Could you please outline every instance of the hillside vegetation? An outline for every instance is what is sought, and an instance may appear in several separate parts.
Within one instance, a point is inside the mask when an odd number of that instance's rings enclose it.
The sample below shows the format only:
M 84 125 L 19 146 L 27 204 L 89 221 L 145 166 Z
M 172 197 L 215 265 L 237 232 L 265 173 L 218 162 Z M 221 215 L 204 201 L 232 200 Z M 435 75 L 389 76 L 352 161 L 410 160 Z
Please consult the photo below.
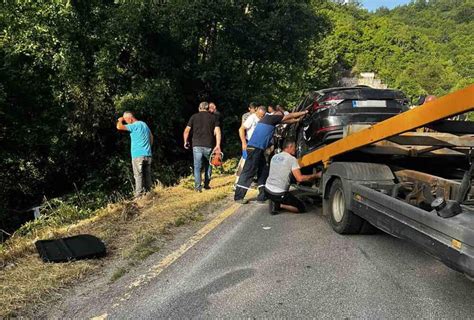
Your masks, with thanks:
M 323 73 L 325 84 L 334 82 L 348 69 L 354 72 L 374 71 L 390 87 L 402 89 L 411 99 L 422 94 L 443 95 L 452 91 L 463 88 L 474 82 L 474 38 L 472 34 L 474 27 L 474 2 L 470 0 L 416 0 L 410 4 L 390 10 L 383 7 L 373 14 L 354 6 L 339 6 L 329 5 L 320 11 L 330 18 L 333 29 L 322 42 L 315 42 L 313 49 L 315 54 L 311 64 L 315 67 L 313 74 L 316 79 Z
M 125 201 L 114 203 L 96 211 L 93 217 L 74 223 L 61 224 L 54 220 L 40 220 L 33 230 L 24 230 L 24 235 L 16 235 L 0 248 L 0 319 L 18 316 L 29 318 L 43 318 L 36 312 L 52 301 L 60 299 L 65 293 L 63 289 L 93 274 L 100 277 L 111 285 L 152 255 L 159 252 L 179 231 L 180 226 L 195 227 L 209 220 L 213 213 L 219 213 L 229 206 L 227 197 L 232 191 L 233 176 L 218 176 L 212 181 L 213 192 L 197 193 L 193 191 L 192 181 L 187 179 L 172 187 L 163 188 L 157 187 L 146 197 L 135 202 Z M 105 242 L 107 249 L 107 257 L 99 260 L 94 259 L 64 263 L 44 263 L 35 252 L 34 241 L 39 239 L 77 235 L 85 233 L 94 234 Z
M 324 0 L 255 1 L 176 1 L 147 1 L 140 2 L 118 1 L 3 2 L 0 8 L 0 143 L 0 228 L 11 231 L 18 226 L 18 212 L 52 197 L 63 196 L 63 202 L 80 207 L 85 217 L 108 201 L 128 194 L 131 189 L 128 136 L 115 131 L 115 119 L 126 109 L 132 110 L 150 125 L 156 138 L 154 149 L 154 177 L 165 184 L 172 184 L 190 171 L 191 156 L 182 149 L 181 132 L 200 100 L 214 100 L 224 115 L 224 153 L 235 156 L 239 151 L 236 129 L 249 101 L 293 106 L 304 91 L 337 84 L 338 79 L 349 72 L 375 71 L 390 87 L 402 89 L 411 97 L 426 93 L 441 95 L 473 83 L 474 44 L 472 34 L 474 5 L 472 0 L 419 0 L 393 10 L 383 9 L 370 13 L 356 6 L 340 6 Z

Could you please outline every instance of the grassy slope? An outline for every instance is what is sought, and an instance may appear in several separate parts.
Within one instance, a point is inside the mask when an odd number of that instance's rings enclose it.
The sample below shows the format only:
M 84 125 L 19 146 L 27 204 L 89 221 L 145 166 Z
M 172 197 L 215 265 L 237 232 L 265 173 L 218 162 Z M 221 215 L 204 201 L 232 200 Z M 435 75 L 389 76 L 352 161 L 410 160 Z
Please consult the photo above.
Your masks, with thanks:
M 155 240 L 164 234 L 168 233 L 170 228 L 182 225 L 190 221 L 203 219 L 198 210 L 206 205 L 223 199 L 232 192 L 233 176 L 222 176 L 214 179 L 211 184 L 213 190 L 197 194 L 189 188 L 189 181 L 182 182 L 178 186 L 156 190 L 145 199 L 134 202 L 125 201 L 117 204 L 111 204 L 101 210 L 93 217 L 74 224 L 61 227 L 46 227 L 36 230 L 29 235 L 11 238 L 0 252 L 0 292 L 0 317 L 15 315 L 21 313 L 22 308 L 33 302 L 41 304 L 60 294 L 59 290 L 85 277 L 92 272 L 114 260 L 124 259 L 130 261 L 115 271 L 110 281 L 114 281 L 127 272 L 134 264 L 159 250 Z M 108 257 L 104 259 L 57 264 L 41 262 L 34 248 L 34 241 L 38 239 L 75 235 L 82 233 L 89 233 L 97 236 L 105 242 L 108 250 Z

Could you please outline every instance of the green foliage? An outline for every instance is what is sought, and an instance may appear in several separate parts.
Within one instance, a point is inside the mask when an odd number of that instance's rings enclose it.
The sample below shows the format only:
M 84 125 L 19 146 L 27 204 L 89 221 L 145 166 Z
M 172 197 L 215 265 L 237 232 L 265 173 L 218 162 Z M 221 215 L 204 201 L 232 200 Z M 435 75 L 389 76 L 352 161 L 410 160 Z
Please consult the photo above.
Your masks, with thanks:
M 474 3 L 469 0 L 418 0 L 406 5 L 390 10 L 383 8 L 372 14 L 356 6 L 340 6 L 333 4 L 319 5 L 316 10 L 326 15 L 332 23 L 333 30 L 323 41 L 313 43 L 311 52 L 312 66 L 307 73 L 308 78 L 316 80 L 312 82 L 318 85 L 317 80 L 322 80 L 322 87 L 336 84 L 340 77 L 350 72 L 356 73 L 369 71 L 376 72 L 389 87 L 401 89 L 411 97 L 426 94 L 442 95 L 474 83 L 474 43 L 472 39 Z
M 128 271 L 128 269 L 124 267 L 120 267 L 115 270 L 110 279 L 109 283 L 112 283 L 116 281 L 126 274 Z
M 229 159 L 224 162 L 222 168 L 224 174 L 231 174 L 235 173 L 240 159 L 238 158 L 231 158 L 233 159 Z
M 145 259 L 152 254 L 159 251 L 160 247 L 156 245 L 157 239 L 156 235 L 150 234 L 146 232 L 136 234 L 136 238 L 134 242 L 134 246 L 130 250 L 124 254 L 124 257 L 128 259 L 134 263 L 136 263 Z
M 182 149 L 182 131 L 201 100 L 214 100 L 224 115 L 224 151 L 228 159 L 240 154 L 237 127 L 249 101 L 293 107 L 305 90 L 330 86 L 349 72 L 376 71 L 389 86 L 404 90 L 412 97 L 426 93 L 441 95 L 473 83 L 474 55 L 472 36 L 474 11 L 472 0 L 417 0 L 393 10 L 383 9 L 370 13 L 356 5 L 340 6 L 326 0 L 251 0 L 141 1 L 64 1 L 4 2 L 0 8 L 0 152 L 0 224 L 7 229 L 13 227 L 3 223 L 12 216 L 12 209 L 23 210 L 41 202 L 44 196 L 52 198 L 81 190 L 87 199 L 100 205 L 113 191 L 126 196 L 132 189 L 133 181 L 131 171 L 128 134 L 117 132 L 114 123 L 124 110 L 131 110 L 149 125 L 155 137 L 153 161 L 155 179 L 164 184 L 172 184 L 190 173 L 191 153 Z M 62 209 L 68 217 L 86 216 L 91 207 L 79 199 L 71 199 Z
M 95 211 L 84 206 L 75 205 L 59 199 L 53 199 L 53 200 L 46 202 L 42 207 L 40 211 L 41 215 L 38 219 L 28 222 L 21 226 L 15 233 L 16 235 L 21 236 L 29 235 L 32 231 L 36 231 L 46 227 L 58 227 L 70 224 L 91 217 Z
M 6 209 L 24 209 L 40 202 L 43 196 L 52 197 L 75 191 L 74 184 L 87 192 L 99 190 L 108 193 L 118 190 L 122 193 L 130 192 L 132 185 L 128 134 L 116 132 L 115 121 L 125 109 L 132 110 L 150 126 L 156 138 L 154 149 L 154 177 L 166 184 L 173 184 L 181 176 L 188 174 L 190 154 L 183 151 L 181 137 L 186 121 L 202 99 L 214 100 L 225 115 L 224 134 L 227 146 L 236 146 L 239 119 L 250 99 L 258 98 L 262 103 L 291 101 L 301 80 L 296 81 L 306 65 L 306 53 L 309 40 L 319 38 L 327 27 L 324 19 L 312 11 L 308 1 L 182 1 L 176 0 L 161 2 L 148 0 L 140 3 L 125 1 L 92 1 L 35 2 L 5 2 L 0 8 L 0 26 L 3 31 L 0 46 L 0 124 L 0 168 L 1 172 L 0 221 L 4 220 Z

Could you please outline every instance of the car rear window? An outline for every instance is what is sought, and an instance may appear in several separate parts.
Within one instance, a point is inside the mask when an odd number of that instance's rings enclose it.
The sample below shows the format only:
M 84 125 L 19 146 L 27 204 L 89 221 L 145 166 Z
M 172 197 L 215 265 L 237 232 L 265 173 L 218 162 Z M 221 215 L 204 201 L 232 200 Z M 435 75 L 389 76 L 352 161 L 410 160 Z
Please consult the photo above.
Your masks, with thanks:
M 393 108 L 405 110 L 408 108 L 408 101 L 403 92 L 397 90 L 385 89 L 361 88 L 349 88 L 347 89 L 342 89 L 326 92 L 319 96 L 318 102 L 331 101 L 342 101 L 338 103 L 339 108 Z
M 330 98 L 333 99 L 337 98 L 347 100 L 345 99 L 356 100 L 401 100 L 406 99 L 405 95 L 401 91 L 386 89 L 360 88 L 352 88 L 348 89 L 342 90 L 337 90 L 325 93 L 321 97 L 322 100 Z

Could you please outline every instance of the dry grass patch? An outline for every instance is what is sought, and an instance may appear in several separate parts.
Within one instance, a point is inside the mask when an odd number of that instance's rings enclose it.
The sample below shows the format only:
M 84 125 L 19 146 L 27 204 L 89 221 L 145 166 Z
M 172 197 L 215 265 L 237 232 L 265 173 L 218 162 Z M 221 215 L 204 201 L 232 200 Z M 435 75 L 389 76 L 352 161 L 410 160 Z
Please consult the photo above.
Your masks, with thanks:
M 81 279 L 99 266 L 98 262 L 86 261 L 74 262 L 62 264 L 46 264 L 36 257 L 28 257 L 20 259 L 13 267 L 1 271 L 0 276 L 0 314 L 2 317 L 15 316 L 15 311 L 29 303 L 34 304 L 41 304 L 58 296 L 58 289 L 64 288 L 68 284 L 77 279 Z
M 124 267 L 118 267 L 114 272 L 111 277 L 110 282 L 111 283 L 115 282 L 117 280 L 127 273 L 129 270 L 128 268 Z
M 115 281 L 126 273 L 131 267 L 159 250 L 158 239 L 170 233 L 173 228 L 194 221 L 200 221 L 204 219 L 199 209 L 223 199 L 232 193 L 233 176 L 223 176 L 212 179 L 213 190 L 197 193 L 190 189 L 188 179 L 174 187 L 156 189 L 146 197 L 135 202 L 126 201 L 116 204 L 111 204 L 100 210 L 92 217 L 71 225 L 59 227 L 47 227 L 39 228 L 24 236 L 15 236 L 8 240 L 0 249 L 0 318 L 22 314 L 23 307 L 43 304 L 58 296 L 59 289 L 66 287 L 79 279 L 83 279 L 94 270 L 117 263 L 121 266 L 112 272 L 111 281 Z M 35 250 L 34 245 L 35 240 L 74 235 L 82 233 L 92 234 L 100 238 L 107 244 L 108 256 L 104 259 L 55 264 L 42 262 Z

